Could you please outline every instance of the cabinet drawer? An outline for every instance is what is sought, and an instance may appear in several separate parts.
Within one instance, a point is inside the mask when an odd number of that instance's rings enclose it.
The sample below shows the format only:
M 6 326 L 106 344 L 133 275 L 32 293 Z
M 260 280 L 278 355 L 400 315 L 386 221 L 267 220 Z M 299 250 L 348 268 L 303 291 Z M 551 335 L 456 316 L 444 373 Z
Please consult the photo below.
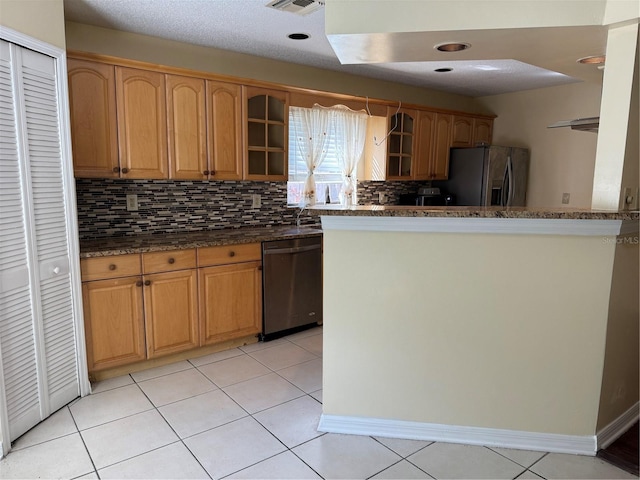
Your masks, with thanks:
M 144 273 L 151 273 L 191 269 L 196 268 L 196 252 L 194 248 L 187 250 L 175 250 L 163 252 L 146 253 L 142 254 L 142 264 Z
M 121 255 L 81 259 L 81 276 L 83 281 L 87 281 L 114 278 L 137 275 L 141 274 L 140 254 L 129 254 L 127 255 Z
M 203 266 L 227 264 L 261 260 L 261 243 L 254 243 L 250 244 L 244 244 L 221 246 L 198 248 L 198 266 Z

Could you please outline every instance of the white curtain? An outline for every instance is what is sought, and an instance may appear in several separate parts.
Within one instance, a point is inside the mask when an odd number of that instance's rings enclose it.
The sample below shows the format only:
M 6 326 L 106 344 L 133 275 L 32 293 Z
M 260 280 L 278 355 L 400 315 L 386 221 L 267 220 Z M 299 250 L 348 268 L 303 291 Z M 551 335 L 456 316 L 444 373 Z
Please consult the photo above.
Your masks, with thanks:
M 342 201 L 343 205 L 350 206 L 356 204 L 356 187 L 357 183 L 356 174 L 356 167 L 364 152 L 366 133 L 368 115 L 363 111 L 354 111 L 343 105 L 338 105 L 331 109 L 337 142 L 336 145 L 336 153 L 342 169 L 343 182 L 342 195 Z
M 329 134 L 329 129 L 331 125 L 330 112 L 322 108 L 315 107 L 311 109 L 296 107 L 290 107 L 290 113 L 297 120 L 291 123 L 296 129 L 294 133 L 296 140 L 296 145 L 302 158 L 304 158 L 307 166 L 307 175 L 304 188 L 303 205 L 314 205 L 316 198 L 316 190 L 314 173 L 326 157 Z M 297 131 L 297 125 L 301 125 L 301 131 Z

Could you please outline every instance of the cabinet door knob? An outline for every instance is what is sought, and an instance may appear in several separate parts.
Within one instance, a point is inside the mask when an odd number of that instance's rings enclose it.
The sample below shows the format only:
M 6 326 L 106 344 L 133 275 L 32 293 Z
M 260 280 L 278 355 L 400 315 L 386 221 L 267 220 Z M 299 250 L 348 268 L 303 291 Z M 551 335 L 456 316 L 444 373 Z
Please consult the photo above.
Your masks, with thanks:
M 207 170 L 206 170 L 202 173 L 205 175 L 209 175 L 211 173 Z
M 145 280 L 144 283 L 145 286 L 149 286 L 151 283 L 151 281 L 149 280 Z
M 137 288 L 138 287 L 141 287 L 143 284 L 144 283 L 140 280 L 139 279 L 136 283 Z
M 129 169 L 125 167 L 124 169 L 123 167 L 121 171 L 123 171 L 121 172 L 125 174 L 129 172 Z
M 61 272 L 61 268 L 57 266 L 53 268 L 53 273 L 55 274 L 59 274 Z
M 108 268 L 109 268 L 109 270 L 113 271 L 117 269 L 115 268 L 117 268 L 115 264 L 110 264 Z
M 113 171 L 114 173 L 118 173 L 120 172 L 120 168 L 118 167 L 113 167 Z
M 236 255 L 234 251 L 230 251 L 229 254 L 230 257 L 234 257 Z
M 214 176 L 216 172 L 213 170 L 211 170 L 210 173 L 211 176 Z
M 169 265 L 170 264 L 174 264 L 175 263 L 175 259 L 172 257 L 171 256 L 168 260 Z

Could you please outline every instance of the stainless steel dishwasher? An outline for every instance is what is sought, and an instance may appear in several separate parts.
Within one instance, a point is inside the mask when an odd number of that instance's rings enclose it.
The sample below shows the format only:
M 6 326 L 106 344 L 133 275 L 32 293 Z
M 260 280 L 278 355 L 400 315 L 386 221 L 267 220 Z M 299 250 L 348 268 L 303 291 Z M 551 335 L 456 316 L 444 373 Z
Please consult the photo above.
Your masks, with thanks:
M 263 269 L 263 327 L 262 340 L 269 340 L 322 322 L 322 237 L 317 237 L 301 238 L 263 242 L 262 247 Z

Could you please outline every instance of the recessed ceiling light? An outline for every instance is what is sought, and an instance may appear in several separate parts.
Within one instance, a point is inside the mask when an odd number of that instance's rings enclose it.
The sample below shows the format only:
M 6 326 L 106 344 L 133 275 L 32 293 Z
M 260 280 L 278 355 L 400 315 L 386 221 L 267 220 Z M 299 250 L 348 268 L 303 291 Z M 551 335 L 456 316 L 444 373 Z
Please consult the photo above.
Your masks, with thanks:
M 446 52 L 456 52 L 460 51 L 465 50 L 471 47 L 470 43 L 456 42 L 448 42 L 446 43 L 442 43 L 436 45 L 433 47 L 439 51 Z
M 606 56 L 604 55 L 596 55 L 592 56 L 589 56 L 578 59 L 577 62 L 583 64 L 597 65 L 604 64 L 605 62 Z
M 304 40 L 309 38 L 309 35 L 304 33 L 291 33 L 293 34 L 289 34 L 288 37 L 289 38 L 293 40 Z
M 435 72 L 442 73 L 446 72 L 450 72 L 454 69 L 447 67 L 443 68 L 439 68 L 434 70 Z

